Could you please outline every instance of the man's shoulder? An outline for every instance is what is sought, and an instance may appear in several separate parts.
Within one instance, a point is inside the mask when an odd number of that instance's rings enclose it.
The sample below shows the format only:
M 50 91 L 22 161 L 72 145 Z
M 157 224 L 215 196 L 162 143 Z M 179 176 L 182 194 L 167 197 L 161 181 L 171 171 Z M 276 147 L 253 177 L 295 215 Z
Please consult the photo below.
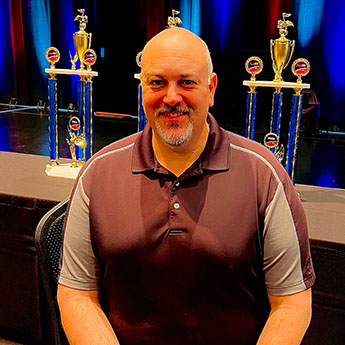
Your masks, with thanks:
M 260 162 L 270 170 L 277 178 L 279 175 L 279 179 L 285 179 L 286 175 L 285 170 L 282 165 L 270 150 L 260 143 L 246 138 L 237 134 L 231 132 L 227 132 L 229 136 L 230 140 L 230 145 L 232 150 L 238 152 L 243 159 L 248 160 L 248 159 L 254 162 Z
M 98 151 L 87 161 L 82 170 L 81 175 L 83 175 L 88 171 L 89 171 L 91 167 L 99 166 L 99 164 L 103 165 L 112 162 L 118 158 L 122 160 L 127 158 L 131 160 L 131 153 L 137 139 L 141 135 L 140 131 L 129 136 L 116 141 L 104 147 Z
M 95 159 L 99 159 L 101 157 L 105 157 L 114 154 L 122 152 L 132 148 L 139 135 L 141 135 L 141 132 L 138 132 L 126 137 L 118 140 L 109 144 L 98 151 L 91 159 L 91 161 Z
M 274 157 L 270 151 L 262 144 L 258 142 L 244 137 L 238 134 L 236 134 L 232 132 L 227 131 L 228 136 L 229 134 L 230 144 L 233 149 L 235 149 L 254 153 L 257 155 L 270 159 Z

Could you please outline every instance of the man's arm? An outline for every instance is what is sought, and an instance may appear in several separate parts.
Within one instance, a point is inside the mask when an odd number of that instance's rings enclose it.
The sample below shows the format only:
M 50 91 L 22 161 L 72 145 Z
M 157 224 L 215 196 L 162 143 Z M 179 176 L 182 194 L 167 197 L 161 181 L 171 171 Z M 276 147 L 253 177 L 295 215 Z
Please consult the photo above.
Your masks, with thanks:
M 275 296 L 269 295 L 269 301 L 271 306 L 271 310 L 268 319 L 257 343 L 257 345 L 296 345 L 300 344 L 311 320 L 311 311 L 312 307 L 311 298 L 311 288 L 291 295 L 283 296 Z
M 57 297 L 60 310 L 62 323 L 64 330 L 71 345 L 96 345 L 100 344 L 105 345 L 119 345 L 119 343 L 113 329 L 104 313 L 103 312 L 99 303 L 99 290 L 80 290 L 67 287 L 59 283 Z

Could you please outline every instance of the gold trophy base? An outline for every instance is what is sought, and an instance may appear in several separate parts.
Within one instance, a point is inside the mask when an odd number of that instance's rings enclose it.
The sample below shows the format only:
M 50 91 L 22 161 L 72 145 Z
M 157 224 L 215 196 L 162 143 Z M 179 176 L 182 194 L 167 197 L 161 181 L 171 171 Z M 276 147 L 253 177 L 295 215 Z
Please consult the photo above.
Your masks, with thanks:
M 45 172 L 48 176 L 53 177 L 57 177 L 71 179 L 76 179 L 80 170 L 82 167 L 82 165 L 78 166 L 74 166 L 73 167 L 71 163 L 67 163 L 65 164 L 61 164 L 53 166 L 49 164 L 46 165 L 46 169 Z

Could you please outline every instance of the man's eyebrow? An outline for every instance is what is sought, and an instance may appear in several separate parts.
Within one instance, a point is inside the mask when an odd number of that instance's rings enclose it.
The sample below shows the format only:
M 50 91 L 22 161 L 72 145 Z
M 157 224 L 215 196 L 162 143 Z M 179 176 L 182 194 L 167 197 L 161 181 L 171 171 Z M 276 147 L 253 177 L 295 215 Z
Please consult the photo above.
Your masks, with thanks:
M 144 79 L 155 78 L 164 79 L 167 77 L 164 77 L 161 73 L 157 72 L 158 73 L 152 72 L 147 72 L 149 73 L 144 73 L 142 74 L 142 78 Z M 178 78 L 184 79 L 189 78 L 197 79 L 198 77 L 199 76 L 194 73 L 183 73 L 179 75 Z
M 146 79 L 154 77 L 155 78 L 161 78 L 162 80 L 163 76 L 161 74 L 157 73 L 143 73 L 142 75 L 144 76 L 142 77 Z

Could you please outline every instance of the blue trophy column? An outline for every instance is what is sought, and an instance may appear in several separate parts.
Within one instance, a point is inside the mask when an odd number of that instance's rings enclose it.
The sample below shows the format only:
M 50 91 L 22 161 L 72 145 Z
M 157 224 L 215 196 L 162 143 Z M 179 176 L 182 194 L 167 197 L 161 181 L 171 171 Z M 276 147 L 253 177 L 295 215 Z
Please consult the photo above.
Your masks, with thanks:
M 280 127 L 281 113 L 282 97 L 282 93 L 280 92 L 274 92 L 273 101 L 272 113 L 271 120 L 271 126 L 270 131 L 278 136 L 279 139 L 280 133 Z M 270 150 L 274 153 L 275 152 L 275 148 L 274 148 Z
M 294 185 L 295 183 L 295 169 L 297 164 L 300 127 L 302 106 L 303 95 L 293 95 L 291 116 L 290 121 L 288 140 L 287 151 L 286 166 L 286 170 L 290 177 Z
M 138 90 L 138 102 L 139 106 L 138 113 L 138 131 L 140 131 L 144 129 L 146 121 L 146 118 L 144 110 L 142 103 L 143 98 L 142 95 L 142 89 L 141 85 L 139 85 Z
M 254 139 L 255 127 L 256 104 L 257 98 L 257 93 L 252 91 L 249 91 L 247 95 L 247 103 L 246 107 L 247 111 L 246 116 L 245 137 L 250 139 L 252 140 Z
M 53 77 L 48 79 L 49 109 L 49 128 L 50 138 L 49 136 L 50 144 L 50 165 L 57 165 L 59 157 L 58 156 L 58 141 L 57 118 L 57 80 Z
M 94 119 L 92 99 L 92 81 L 90 80 L 86 80 L 84 86 L 85 84 L 84 104 L 85 108 L 84 117 L 84 125 L 86 145 L 85 148 L 85 161 L 86 161 L 93 155 L 94 151 L 94 136 L 93 125 Z
M 80 121 L 81 125 L 82 129 L 83 127 L 83 96 L 84 90 L 83 92 L 84 84 L 82 78 L 80 78 L 78 85 L 78 117 Z M 83 147 L 79 146 L 76 146 L 75 150 L 76 156 L 77 161 L 85 159 L 84 158 L 84 151 Z M 75 133 L 76 135 L 79 133 Z

